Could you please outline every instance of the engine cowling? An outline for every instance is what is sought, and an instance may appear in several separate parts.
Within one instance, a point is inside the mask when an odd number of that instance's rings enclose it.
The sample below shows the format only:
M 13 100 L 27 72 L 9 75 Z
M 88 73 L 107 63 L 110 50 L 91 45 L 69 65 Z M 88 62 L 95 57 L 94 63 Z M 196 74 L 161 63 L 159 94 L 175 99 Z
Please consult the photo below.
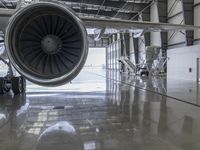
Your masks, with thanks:
M 88 48 L 87 33 L 85 28 L 82 22 L 71 9 L 68 8 L 59 4 L 42 2 L 29 5 L 17 11 L 11 18 L 7 27 L 5 37 L 5 43 L 7 51 L 7 54 L 11 62 L 17 71 L 23 76 L 34 83 L 45 86 L 56 86 L 64 84 L 72 80 L 79 73 L 83 66 L 86 60 L 88 52 Z

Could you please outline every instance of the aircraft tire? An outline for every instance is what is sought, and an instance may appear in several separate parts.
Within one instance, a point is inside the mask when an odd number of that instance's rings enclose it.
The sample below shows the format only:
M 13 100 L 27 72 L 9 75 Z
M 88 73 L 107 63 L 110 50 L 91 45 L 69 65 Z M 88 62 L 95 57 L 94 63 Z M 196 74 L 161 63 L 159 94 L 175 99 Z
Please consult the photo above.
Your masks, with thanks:
M 21 91 L 23 94 L 26 90 L 26 82 L 25 78 L 21 76 L 20 79 L 21 77 Z
M 0 95 L 4 94 L 5 92 L 5 87 L 4 89 L 5 84 L 5 81 L 3 77 L 0 77 Z
M 21 77 L 14 77 L 11 79 L 12 89 L 13 92 L 15 96 L 16 95 L 20 94 L 22 90 L 22 86 Z

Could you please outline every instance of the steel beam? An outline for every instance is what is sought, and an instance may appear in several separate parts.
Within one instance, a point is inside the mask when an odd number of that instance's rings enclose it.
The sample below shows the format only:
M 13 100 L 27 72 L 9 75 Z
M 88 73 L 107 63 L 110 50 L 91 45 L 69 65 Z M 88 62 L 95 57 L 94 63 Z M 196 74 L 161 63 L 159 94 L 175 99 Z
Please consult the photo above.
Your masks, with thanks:
M 109 38 L 103 38 L 98 41 L 95 41 L 94 39 L 95 35 L 89 35 L 88 37 L 89 45 L 90 49 L 92 46 L 92 48 L 95 47 L 102 48 L 100 47 L 105 47 L 109 45 Z
M 199 6 L 200 5 L 200 1 L 199 3 L 194 4 L 193 8 L 194 6 L 194 8 Z
M 138 12 L 142 10 L 140 9 L 142 9 L 149 4 L 149 2 L 145 3 L 139 3 L 132 1 L 133 2 L 128 2 L 128 5 L 123 9 L 128 10 L 136 10 Z M 61 0 L 59 1 L 66 2 L 81 3 L 82 1 L 82 4 L 90 4 L 102 6 L 100 5 L 102 4 L 104 0 L 82 0 L 84 1 L 80 0 L 72 0 L 74 1 L 68 0 Z M 104 2 L 104 6 L 107 7 L 112 7 L 119 8 L 119 9 L 123 7 L 127 2 L 125 1 L 119 0 L 121 1 L 113 1 L 107 0 Z
M 91 14 L 96 15 L 98 13 L 99 16 L 103 16 L 114 17 L 116 15 L 117 11 L 109 11 L 103 10 L 99 11 L 94 9 L 95 10 L 89 9 L 81 9 L 81 13 L 87 14 Z M 128 19 L 132 16 L 137 14 L 135 13 L 129 13 L 123 12 L 119 12 L 117 16 L 115 17 L 124 19 Z M 80 12 L 80 9 L 75 9 L 73 8 L 74 11 L 78 13 Z

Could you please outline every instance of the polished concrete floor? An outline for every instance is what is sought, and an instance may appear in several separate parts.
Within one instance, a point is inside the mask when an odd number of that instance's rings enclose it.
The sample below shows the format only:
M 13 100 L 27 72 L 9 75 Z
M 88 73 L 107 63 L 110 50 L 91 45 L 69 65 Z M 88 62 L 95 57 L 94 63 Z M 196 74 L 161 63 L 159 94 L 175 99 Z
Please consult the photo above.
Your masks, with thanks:
M 10 93 L 0 97 L 0 150 L 95 150 L 188 150 L 200 150 L 200 106 L 198 100 L 198 88 L 188 83 L 169 80 L 164 77 L 144 78 L 129 76 L 125 74 L 121 75 L 115 71 L 110 71 L 104 72 L 93 69 L 85 69 L 72 83 L 61 87 L 46 89 L 29 83 L 26 94 L 17 96 L 14 96 Z

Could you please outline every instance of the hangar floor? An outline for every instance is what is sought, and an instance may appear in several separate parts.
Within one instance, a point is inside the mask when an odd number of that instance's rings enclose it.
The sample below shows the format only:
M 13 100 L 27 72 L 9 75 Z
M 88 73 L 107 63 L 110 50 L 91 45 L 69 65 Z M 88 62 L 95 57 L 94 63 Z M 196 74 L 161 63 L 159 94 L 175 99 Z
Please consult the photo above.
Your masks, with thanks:
M 77 79 L 70 84 L 57 88 L 47 89 L 30 84 L 27 91 L 26 95 L 17 96 L 13 97 L 11 93 L 0 97 L 0 150 L 65 150 L 63 149 L 72 150 L 133 150 L 200 150 L 200 116 L 199 118 L 200 110 L 198 91 L 197 85 L 171 80 L 167 80 L 163 77 L 145 78 L 138 78 L 131 76 L 117 74 L 116 72 L 112 71 L 101 74 L 97 71 L 92 71 L 85 69 Z

